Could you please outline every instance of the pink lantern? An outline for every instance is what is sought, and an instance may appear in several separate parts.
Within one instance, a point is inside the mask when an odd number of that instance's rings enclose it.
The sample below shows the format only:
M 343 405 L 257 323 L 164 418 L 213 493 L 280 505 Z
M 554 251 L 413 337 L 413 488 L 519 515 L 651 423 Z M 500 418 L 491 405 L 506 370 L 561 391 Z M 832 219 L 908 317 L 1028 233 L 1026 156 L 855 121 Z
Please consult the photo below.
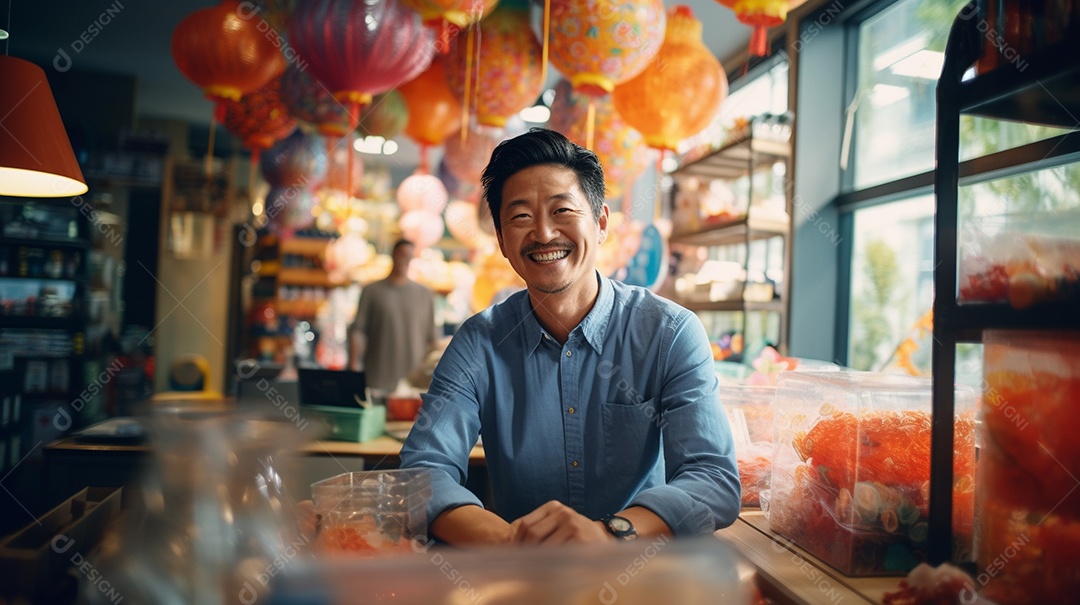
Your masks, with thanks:
M 397 201 L 403 213 L 419 211 L 438 216 L 445 207 L 449 197 L 445 186 L 437 177 L 427 174 L 413 174 L 402 181 L 397 191 Z
M 430 247 L 439 241 L 442 237 L 445 226 L 442 217 L 438 214 L 422 210 L 413 210 L 402 215 L 399 224 L 403 237 L 413 242 L 419 250 Z
M 447 169 L 458 181 L 470 185 L 479 185 L 482 172 L 490 160 L 492 152 L 501 139 L 492 129 L 484 128 L 470 128 L 467 139 L 462 143 L 462 137 L 457 134 L 450 136 L 445 143 L 445 152 L 443 160 Z
M 494 242 L 494 238 L 483 231 L 479 224 L 479 214 L 477 205 L 467 201 L 456 200 L 449 203 L 445 212 L 445 222 L 447 231 L 456 239 L 469 248 L 474 249 L 487 242 Z
M 359 106 L 370 104 L 372 95 L 387 91 L 413 79 L 428 68 L 435 51 L 434 36 L 422 23 L 419 15 L 396 0 L 383 0 L 358 2 L 353 0 L 312 0 L 297 4 L 289 20 L 289 40 L 303 60 L 308 62 L 315 77 L 340 101 L 349 105 L 354 127 L 359 117 Z

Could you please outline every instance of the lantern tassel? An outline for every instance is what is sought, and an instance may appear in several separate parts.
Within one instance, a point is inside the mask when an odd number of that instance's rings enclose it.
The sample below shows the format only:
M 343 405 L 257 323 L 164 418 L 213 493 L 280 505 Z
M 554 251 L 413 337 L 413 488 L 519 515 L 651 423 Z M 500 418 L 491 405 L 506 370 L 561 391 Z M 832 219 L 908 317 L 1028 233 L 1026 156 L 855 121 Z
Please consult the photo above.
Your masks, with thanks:
M 767 28 L 763 25 L 755 25 L 752 32 L 749 52 L 751 56 L 763 57 L 768 54 L 768 45 Z
M 473 106 L 479 108 L 479 93 L 481 78 L 482 61 L 481 63 L 482 34 L 479 19 L 474 26 L 475 34 L 476 38 L 475 43 L 475 54 L 476 52 L 475 64 L 476 74 L 474 79 L 475 85 L 473 88 Z
M 544 0 L 543 21 L 542 61 L 541 70 L 541 86 L 546 85 L 548 64 L 549 42 L 550 14 L 550 0 Z
M 253 148 L 251 152 L 248 180 L 248 189 L 249 201 L 253 202 L 255 198 L 256 176 L 259 164 L 260 156 L 260 148 Z
M 472 95 L 471 91 L 473 66 L 474 40 L 471 32 L 467 32 L 466 65 L 464 89 L 460 135 L 460 141 L 462 146 L 466 145 L 468 133 L 470 100 Z
M 595 126 L 595 98 L 590 95 L 588 102 L 586 133 L 586 149 L 593 150 Z
M 429 145 L 421 143 L 419 153 L 419 165 L 416 172 L 419 174 L 430 174 L 429 167 Z

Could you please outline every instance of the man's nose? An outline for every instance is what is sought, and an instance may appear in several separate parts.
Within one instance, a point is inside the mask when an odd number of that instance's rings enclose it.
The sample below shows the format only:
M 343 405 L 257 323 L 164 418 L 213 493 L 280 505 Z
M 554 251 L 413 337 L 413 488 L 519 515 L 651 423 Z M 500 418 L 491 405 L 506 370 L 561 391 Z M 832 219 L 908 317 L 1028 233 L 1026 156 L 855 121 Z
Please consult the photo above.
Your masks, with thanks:
M 537 242 L 544 243 L 551 241 L 557 238 L 559 234 L 558 228 L 550 217 L 546 216 L 540 216 L 535 220 L 532 236 Z

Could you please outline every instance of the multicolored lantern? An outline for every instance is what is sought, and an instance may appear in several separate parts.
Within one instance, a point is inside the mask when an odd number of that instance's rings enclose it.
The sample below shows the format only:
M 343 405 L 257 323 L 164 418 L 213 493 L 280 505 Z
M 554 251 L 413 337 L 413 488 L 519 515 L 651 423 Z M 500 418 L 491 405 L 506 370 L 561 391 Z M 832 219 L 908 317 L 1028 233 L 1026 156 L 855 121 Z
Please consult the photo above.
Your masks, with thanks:
M 459 181 L 471 185 L 479 185 L 482 172 L 490 160 L 494 148 L 503 139 L 491 129 L 485 128 L 471 128 L 468 137 L 451 136 L 446 140 L 443 161 L 447 170 Z
M 315 222 L 313 211 L 316 206 L 316 198 L 308 189 L 301 185 L 282 187 L 272 187 L 268 193 L 264 205 L 267 224 L 271 231 L 285 237 L 291 236 L 295 231 L 307 228 Z
M 589 126 L 588 107 L 591 101 L 595 107 L 596 137 L 593 148 L 603 166 L 608 199 L 621 197 L 626 186 L 631 184 L 648 166 L 649 154 L 641 134 L 629 126 L 615 109 L 610 95 L 594 99 L 574 93 L 568 80 L 560 80 L 557 85 L 548 127 L 561 132 L 577 144 L 586 146 L 587 133 Z
M 414 79 L 400 86 L 399 91 L 408 107 L 409 119 L 405 129 L 406 134 L 423 146 L 440 146 L 447 136 L 457 131 L 462 108 L 457 96 L 448 88 L 444 60 L 438 56 L 431 63 L 429 68 Z
M 327 160 L 322 137 L 315 135 L 309 135 L 298 129 L 293 134 L 279 142 L 266 152 L 262 154 L 260 163 L 264 178 L 274 188 L 297 186 L 310 190 L 318 186 L 326 176 Z
M 337 146 L 328 153 L 328 159 L 326 175 L 322 183 L 321 189 L 344 193 L 348 191 L 350 197 L 361 197 L 362 191 L 364 166 L 359 154 L 349 145 L 343 144 Z
M 198 86 L 212 99 L 239 101 L 243 95 L 254 92 L 282 74 L 286 61 L 272 39 L 259 29 L 260 20 L 252 17 L 236 0 L 223 0 L 219 5 L 196 11 L 182 20 L 173 32 L 171 50 L 175 63 L 183 75 Z M 225 109 L 219 105 L 219 112 Z
M 288 112 L 280 96 L 281 86 L 281 79 L 274 79 L 267 85 L 252 93 L 243 96 L 240 101 L 226 101 L 222 123 L 229 132 L 240 139 L 244 147 L 252 151 L 255 156 L 262 150 L 268 149 L 278 141 L 289 135 L 296 127 L 296 122 Z
M 358 127 L 358 136 L 378 136 L 388 140 L 395 138 L 403 132 L 409 120 L 409 108 L 399 91 L 395 89 L 374 97 L 373 101 L 361 111 Z
M 449 87 L 459 99 L 465 98 L 467 70 L 471 67 L 478 70 L 480 83 L 475 96 L 475 107 L 470 108 L 481 125 L 499 127 L 505 126 L 507 119 L 535 102 L 543 87 L 541 57 L 543 48 L 531 30 L 528 0 L 501 0 L 499 6 L 479 24 L 482 48 L 477 66 L 474 57 L 469 57 L 467 38 L 473 32 L 463 32 L 452 40 L 447 58 L 447 74 Z M 475 86 L 477 77 L 470 78 L 470 86 Z
M 592 96 L 610 95 L 616 85 L 626 81 L 640 73 L 659 51 L 665 31 L 666 19 L 662 0 L 551 0 L 551 33 L 550 58 L 553 65 L 569 79 L 576 92 Z
M 666 37 L 658 55 L 639 75 L 616 87 L 612 96 L 616 110 L 627 122 L 642 134 L 647 145 L 664 150 L 675 150 L 679 142 L 707 127 L 715 116 L 722 100 L 727 96 L 728 84 L 726 75 L 717 59 L 702 42 L 702 23 L 695 18 L 689 7 L 677 5 L 668 16 Z
M 443 183 L 447 190 L 450 198 L 478 201 L 480 196 L 480 185 L 478 181 L 474 183 L 468 182 L 464 182 L 451 172 L 447 167 L 445 154 L 437 167 L 436 174 Z
M 292 63 L 281 78 L 282 99 L 290 114 L 304 125 L 327 137 L 339 138 L 350 132 L 350 120 L 349 109 L 339 101 L 307 72 Z M 408 118 L 408 109 L 400 95 L 395 89 L 375 97 L 370 104 L 362 108 L 358 119 L 360 134 L 380 136 L 390 140 L 402 132 Z
M 785 22 L 789 8 L 789 0 L 717 0 L 720 4 L 733 10 L 739 21 L 753 28 L 749 48 L 750 55 L 762 57 L 768 53 L 768 43 L 767 32 L 768 28 L 781 25 Z
M 398 188 L 396 198 L 403 213 L 408 213 L 414 211 L 421 211 L 433 214 L 440 214 L 446 206 L 448 199 L 448 193 L 442 182 L 435 175 L 416 173 L 404 179 Z
M 298 4 L 289 19 L 289 40 L 317 79 L 340 101 L 349 106 L 353 127 L 359 120 L 359 107 L 371 102 L 373 95 L 385 92 L 413 79 L 428 67 L 435 50 L 431 32 L 424 28 L 418 15 L 396 0 L 383 0 L 359 2 L 352 0 L 312 0 Z

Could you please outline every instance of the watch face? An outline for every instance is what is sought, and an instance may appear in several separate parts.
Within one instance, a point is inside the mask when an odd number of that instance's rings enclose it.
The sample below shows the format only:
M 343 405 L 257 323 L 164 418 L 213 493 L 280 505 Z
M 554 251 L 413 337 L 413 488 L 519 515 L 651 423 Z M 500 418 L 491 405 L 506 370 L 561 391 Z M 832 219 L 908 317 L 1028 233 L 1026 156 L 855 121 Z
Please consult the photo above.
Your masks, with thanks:
M 627 520 L 623 518 L 619 517 L 614 517 L 609 521 L 609 525 L 615 532 L 624 532 L 630 530 L 632 527 L 631 523 Z

